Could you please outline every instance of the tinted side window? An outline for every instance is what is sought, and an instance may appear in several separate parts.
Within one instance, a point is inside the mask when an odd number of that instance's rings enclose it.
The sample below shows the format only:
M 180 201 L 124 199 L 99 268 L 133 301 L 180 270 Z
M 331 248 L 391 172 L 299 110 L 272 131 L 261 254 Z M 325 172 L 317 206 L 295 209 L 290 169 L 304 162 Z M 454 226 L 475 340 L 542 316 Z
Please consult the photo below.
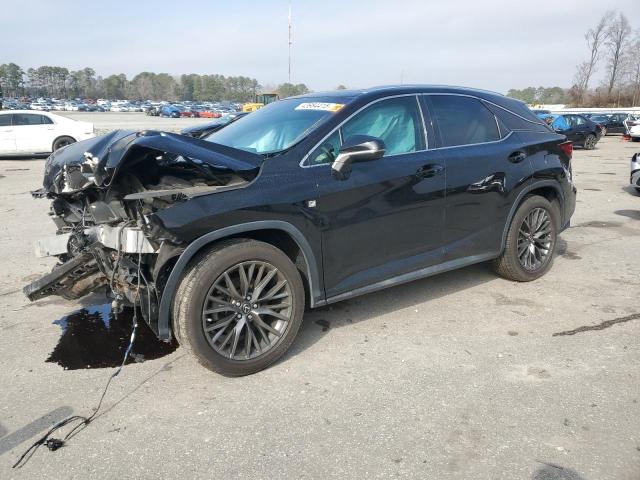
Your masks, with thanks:
M 13 114 L 13 125 L 15 126 L 36 125 L 40 125 L 44 123 L 43 120 L 44 116 L 36 114 Z M 49 121 L 45 123 L 50 123 Z
M 448 95 L 434 95 L 430 97 L 433 107 L 433 112 L 438 124 L 442 140 L 443 147 L 465 145 L 496 141 L 500 139 L 495 117 L 479 100 L 468 97 Z
M 422 121 L 415 96 L 405 96 L 379 101 L 357 114 L 342 127 L 342 138 L 346 139 L 354 135 L 368 135 L 383 139 L 385 145 L 385 156 L 413 152 L 425 149 Z
M 0 115 L 0 127 L 11 126 L 11 119 L 12 115 L 10 114 L 2 114 L 4 115 Z

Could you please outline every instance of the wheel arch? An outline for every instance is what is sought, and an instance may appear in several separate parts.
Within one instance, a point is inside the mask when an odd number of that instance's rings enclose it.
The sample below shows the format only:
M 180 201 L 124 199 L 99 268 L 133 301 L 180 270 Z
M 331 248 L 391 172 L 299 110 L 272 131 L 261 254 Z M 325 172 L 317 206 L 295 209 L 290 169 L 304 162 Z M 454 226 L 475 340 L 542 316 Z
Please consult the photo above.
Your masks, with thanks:
M 501 241 L 501 253 L 505 249 L 507 234 L 514 215 L 527 196 L 534 195 L 538 195 L 544 197 L 552 203 L 557 203 L 560 215 L 558 229 L 564 224 L 564 197 L 561 189 L 557 183 L 551 180 L 542 180 L 529 185 L 522 190 L 518 195 L 511 208 L 504 226 Z
M 309 242 L 299 229 L 286 221 L 266 220 L 246 223 L 223 228 L 204 235 L 194 241 L 181 253 L 171 271 L 163 290 L 158 311 L 157 329 L 156 333 L 161 340 L 171 340 L 171 305 L 180 280 L 184 272 L 195 255 L 203 249 L 219 241 L 235 238 L 250 238 L 274 245 L 285 253 L 302 273 L 303 284 L 309 296 L 310 304 L 313 307 L 324 303 L 324 299 L 318 262 Z

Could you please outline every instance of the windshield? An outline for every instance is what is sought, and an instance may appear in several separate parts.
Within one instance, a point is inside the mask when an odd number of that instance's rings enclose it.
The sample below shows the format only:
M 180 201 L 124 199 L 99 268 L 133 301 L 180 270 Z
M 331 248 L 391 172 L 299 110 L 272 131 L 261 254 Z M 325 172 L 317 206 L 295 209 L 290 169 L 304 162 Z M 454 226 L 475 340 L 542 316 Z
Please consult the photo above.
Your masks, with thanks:
M 250 114 L 241 122 L 235 122 L 206 138 L 207 141 L 260 154 L 270 154 L 282 151 L 292 146 L 307 135 L 320 124 L 332 116 L 335 112 L 339 111 L 350 98 L 343 97 L 337 98 L 306 97 L 281 100 L 270 104 Z

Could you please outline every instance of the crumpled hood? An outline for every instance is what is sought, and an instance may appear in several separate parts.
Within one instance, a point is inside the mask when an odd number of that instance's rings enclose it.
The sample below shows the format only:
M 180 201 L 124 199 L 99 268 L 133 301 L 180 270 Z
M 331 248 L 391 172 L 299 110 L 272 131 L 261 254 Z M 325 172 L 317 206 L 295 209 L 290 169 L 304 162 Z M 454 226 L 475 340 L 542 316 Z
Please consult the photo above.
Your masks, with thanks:
M 68 145 L 49 156 L 46 162 L 43 186 L 47 193 L 61 194 L 77 192 L 93 185 L 100 187 L 108 185 L 120 167 L 130 159 L 136 157 L 136 151 L 141 153 L 145 150 L 155 150 L 161 153 L 168 153 L 182 156 L 188 161 L 208 164 L 212 167 L 239 173 L 258 169 L 265 159 L 260 155 L 198 139 L 168 132 L 152 131 L 137 132 L 122 130 L 116 130 L 105 135 Z

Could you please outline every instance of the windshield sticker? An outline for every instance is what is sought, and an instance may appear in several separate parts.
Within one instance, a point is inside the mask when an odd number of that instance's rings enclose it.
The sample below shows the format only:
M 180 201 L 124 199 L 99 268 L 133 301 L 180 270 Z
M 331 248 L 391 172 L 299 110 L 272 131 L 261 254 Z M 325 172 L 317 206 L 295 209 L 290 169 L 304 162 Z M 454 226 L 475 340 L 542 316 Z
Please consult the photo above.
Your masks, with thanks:
M 315 102 L 311 102 L 309 103 L 302 103 L 295 108 L 295 110 L 318 110 L 323 111 L 336 112 L 343 108 L 344 104 L 335 103 Z

